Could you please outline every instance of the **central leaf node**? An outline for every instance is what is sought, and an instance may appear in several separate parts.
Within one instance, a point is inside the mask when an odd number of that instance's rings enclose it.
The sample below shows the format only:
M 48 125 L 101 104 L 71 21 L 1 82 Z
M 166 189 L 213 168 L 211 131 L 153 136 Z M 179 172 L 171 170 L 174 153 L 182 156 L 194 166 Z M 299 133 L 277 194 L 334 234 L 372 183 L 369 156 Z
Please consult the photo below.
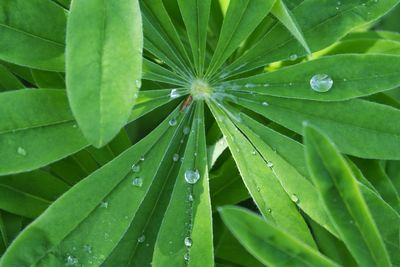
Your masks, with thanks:
M 190 92 L 193 97 L 194 100 L 203 100 L 211 97 L 213 90 L 211 86 L 205 81 L 200 79 L 197 79 L 193 80 L 191 85 Z

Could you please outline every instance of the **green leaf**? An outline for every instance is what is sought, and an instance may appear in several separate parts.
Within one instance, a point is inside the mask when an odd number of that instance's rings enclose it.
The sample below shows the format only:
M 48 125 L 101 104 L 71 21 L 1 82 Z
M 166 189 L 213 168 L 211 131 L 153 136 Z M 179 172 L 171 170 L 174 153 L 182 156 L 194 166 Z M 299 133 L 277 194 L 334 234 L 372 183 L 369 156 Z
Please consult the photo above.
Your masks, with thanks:
M 0 91 L 3 91 L 21 89 L 25 87 L 17 77 L 4 66 L 1 63 L 0 65 Z
M 312 52 L 325 48 L 341 38 L 358 26 L 364 25 L 378 18 L 387 12 L 397 4 L 399 0 L 375 1 L 342 1 L 339 7 L 337 1 L 308 0 L 303 2 L 292 11 L 294 17 L 296 17 L 299 27 L 302 31 Z M 250 70 L 263 66 L 276 61 L 289 59 L 294 55 L 300 57 L 306 54 L 303 47 L 291 33 L 287 31 L 283 24 L 277 24 L 269 31 L 245 54 L 228 67 L 227 71 L 233 74 Z
M 296 20 L 296 19 L 291 12 L 286 6 L 283 0 L 277 0 L 271 11 L 272 14 L 286 27 L 301 44 L 304 48 L 308 54 L 311 54 L 310 48 L 309 48 L 307 43 Z
M 0 2 L 0 59 L 16 64 L 44 70 L 60 71 L 64 71 L 65 30 L 66 24 L 66 10 L 49 0 L 33 0 L 29 1 L 19 0 L 4 0 Z
M 270 165 L 257 151 L 257 150 L 243 134 L 238 129 L 228 115 L 233 114 L 228 111 L 223 109 L 223 106 L 215 103 L 210 103 L 209 107 L 213 113 L 225 137 L 243 180 L 250 194 L 260 211 L 266 219 L 281 227 L 294 236 L 303 241 L 311 246 L 315 245 L 307 226 L 290 197 L 285 191 Z
M 206 48 L 207 34 L 209 19 L 210 14 L 211 0 L 194 0 L 190 1 L 186 0 L 178 0 L 179 7 L 186 27 L 187 33 L 188 38 L 192 49 L 193 59 L 197 74 L 201 76 L 203 74 L 206 54 Z
M 69 108 L 67 98 L 65 92 L 61 90 L 41 89 L 39 90 L 29 89 L 15 91 L 0 94 L 0 174 L 2 175 L 27 171 L 35 169 L 74 153 L 87 146 L 87 143 L 76 126 Z
M 31 72 L 32 72 L 32 76 L 35 81 L 36 85 L 40 88 L 57 88 L 63 89 L 66 87 L 65 82 L 65 77 L 60 73 L 56 72 L 52 72 L 36 70 L 32 69 Z
M 330 267 L 339 266 L 302 241 L 286 233 L 281 229 L 264 220 L 252 213 L 240 208 L 230 207 L 224 207 L 219 211 L 224 222 L 230 230 L 248 251 L 263 263 L 269 266 L 301 266 Z
M 180 169 L 168 207 L 163 219 L 156 241 L 152 264 L 161 267 L 169 265 L 174 266 L 213 266 L 213 248 L 211 207 L 208 180 L 207 151 L 206 150 L 204 120 L 204 102 L 196 103 L 195 112 L 189 138 L 183 158 L 184 159 Z M 187 182 L 188 171 L 197 173 L 200 177 L 198 181 L 192 184 Z M 188 242 L 193 244 L 188 245 Z
M 356 99 L 340 102 L 322 102 L 303 100 L 288 99 L 263 96 L 258 95 L 256 102 L 251 95 L 236 93 L 240 105 L 246 108 L 254 111 L 298 133 L 302 133 L 302 121 L 311 121 L 317 126 L 326 132 L 329 137 L 335 142 L 341 152 L 352 155 L 364 158 L 389 159 L 400 159 L 400 142 L 399 144 L 400 125 L 396 122 L 400 121 L 400 111 L 391 107 L 370 102 L 364 100 Z
M 67 31 L 66 72 L 66 79 L 68 95 L 73 113 L 83 133 L 90 143 L 97 147 L 103 146 L 113 138 L 127 122 L 140 85 L 142 58 L 142 37 L 141 16 L 138 1 L 114 1 L 91 0 L 87 1 L 72 1 Z
M 337 55 L 335 56 L 325 57 L 281 69 L 276 71 L 254 76 L 239 80 L 229 81 L 225 86 L 233 91 L 245 91 L 249 89 L 254 92 L 264 95 L 268 95 L 291 98 L 316 100 L 323 101 L 332 101 L 345 100 L 373 94 L 396 88 L 400 85 L 400 81 L 398 78 L 400 74 L 400 57 L 396 56 L 382 55 Z M 313 90 L 310 85 L 310 81 L 315 74 L 327 74 L 333 81 L 333 86 L 331 90 L 325 93 L 318 93 Z
M 214 52 L 207 74 L 214 74 L 225 62 L 238 47 L 254 30 L 268 14 L 272 8 L 276 0 L 245 0 L 241 1 L 230 1 L 228 9 L 224 19 L 217 46 Z M 225 74 L 221 75 L 225 77 Z
M 77 261 L 81 264 L 86 265 L 90 264 L 101 265 L 117 244 L 126 231 L 137 212 L 150 187 L 157 172 L 159 166 L 163 160 L 164 152 L 168 147 L 171 139 L 179 128 L 169 126 L 168 121 L 179 113 L 176 111 L 154 131 L 150 135 L 109 163 L 83 180 L 60 198 L 40 217 L 27 227 L 25 231 L 20 235 L 0 261 L 0 266 L 20 266 L 24 265 L 47 266 L 58 266 L 66 264 L 68 260 Z M 140 165 L 139 173 L 133 172 L 132 165 Z M 180 116 L 176 119 L 181 122 L 184 116 Z M 143 155 L 145 160 L 141 160 Z M 83 240 L 82 235 L 86 236 Z
M 69 186 L 54 176 L 42 171 L 36 171 L 34 172 L 17 175 L 1 177 L 0 182 L 0 191 L 2 192 L 0 195 L 0 208 L 11 213 L 23 216 L 29 218 L 35 218 L 41 214 L 55 199 L 69 189 Z
M 68 101 L 64 90 L 46 89 L 26 89 L 10 92 L 0 94 L 0 145 L 2 149 L 0 151 L 0 175 L 30 171 L 61 159 L 69 155 L 73 154 L 89 145 L 81 133 L 74 120 L 68 105 Z M 137 100 L 137 104 L 131 112 L 129 121 L 133 121 L 152 111 L 156 108 L 165 104 L 171 101 L 169 94 L 170 90 L 155 90 L 141 92 Z M 51 140 L 51 146 L 48 145 Z
M 326 210 L 344 242 L 353 255 L 360 266 L 392 266 L 389 256 L 379 232 L 373 219 L 356 180 L 351 170 L 344 159 L 337 150 L 330 140 L 313 127 L 306 126 L 305 130 L 306 158 L 313 182 L 317 187 L 322 201 Z

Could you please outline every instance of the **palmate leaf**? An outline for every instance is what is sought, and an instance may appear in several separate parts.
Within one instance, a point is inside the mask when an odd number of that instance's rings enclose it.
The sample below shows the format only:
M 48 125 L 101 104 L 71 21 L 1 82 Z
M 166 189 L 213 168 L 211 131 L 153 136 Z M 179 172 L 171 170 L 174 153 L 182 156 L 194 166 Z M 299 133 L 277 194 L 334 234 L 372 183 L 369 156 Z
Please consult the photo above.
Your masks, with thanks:
M 68 96 L 72 111 L 84 135 L 93 146 L 102 147 L 114 137 L 126 123 L 140 87 L 142 54 L 142 36 L 141 15 L 138 1 L 116 1 L 111 2 L 99 0 L 90 0 L 88 1 L 73 1 L 71 5 L 67 31 L 66 66 L 66 79 Z
M 102 82 L 88 89 L 96 90 L 110 81 L 124 81 L 128 86 L 115 85 L 124 93 L 113 95 L 107 107 L 117 111 L 133 92 L 127 89 L 137 78 L 126 71 L 133 61 L 143 65 L 143 88 L 135 102 L 131 101 L 125 115 L 127 119 L 116 126 L 105 126 L 110 138 L 102 140 L 105 144 L 128 122 L 132 122 L 112 142 L 100 149 L 91 148 L 78 127 L 74 128 L 78 142 L 64 143 L 68 136 L 62 131 L 51 133 L 55 126 L 65 129 L 75 124 L 63 87 L 63 73 L 59 70 L 40 70 L 4 63 L 5 68 L 27 87 L 50 86 L 57 89 L 22 90 L 21 95 L 33 92 L 23 103 L 29 103 L 25 109 L 18 105 L 14 92 L 4 94 L 5 109 L 4 136 L 0 133 L 0 140 L 13 140 L 4 144 L 6 153 L 0 158 L 1 174 L 14 174 L 40 168 L 54 176 L 60 193 L 72 187 L 24 231 L 11 246 L 1 261 L 0 266 L 58 266 L 62 265 L 125 266 L 214 266 L 248 266 L 244 262 L 214 255 L 212 226 L 212 212 L 218 205 L 233 204 L 248 199 L 240 204 L 259 210 L 275 235 L 294 242 L 315 261 L 331 262 L 316 251 L 323 251 L 320 237 L 309 224 L 317 225 L 328 241 L 337 240 L 345 251 L 340 233 L 333 224 L 319 199 L 317 188 L 312 182 L 305 164 L 304 148 L 298 141 L 301 137 L 303 120 L 313 121 L 338 143 L 342 152 L 365 158 L 398 159 L 398 111 L 394 94 L 392 100 L 387 96 L 390 89 L 398 87 L 398 57 L 393 55 L 361 55 L 360 50 L 348 55 L 322 57 L 330 50 L 318 51 L 329 46 L 355 27 L 376 19 L 395 5 L 395 1 L 372 1 L 350 0 L 338 2 L 307 0 L 273 1 L 185 1 L 169 0 L 139 1 L 143 20 L 144 54 L 137 58 L 119 58 L 129 38 L 128 51 L 137 51 L 131 36 L 120 32 L 137 28 L 130 8 L 117 13 L 102 13 L 104 5 L 115 8 L 136 3 L 116 1 L 111 3 L 92 0 L 86 3 L 73 2 L 69 25 L 82 21 L 81 25 L 69 27 L 67 48 L 82 53 L 82 61 L 73 54 L 69 59 L 81 63 L 90 57 L 92 66 L 108 63 L 103 82 L 97 74 L 85 82 Z M 393 194 L 368 181 L 349 159 L 360 190 L 392 263 L 399 266 L 399 214 L 390 206 Z M 12 212 L 33 218 L 40 214 L 44 207 L 25 210 L 20 196 L 38 197 L 45 199 L 47 206 L 59 196 L 49 197 L 51 190 L 41 189 L 42 184 L 16 184 L 14 179 L 27 180 L 33 172 L 4 177 L 0 187 L 19 191 L 15 203 L 6 193 L 2 204 Z M 109 17 L 113 25 L 124 24 L 103 40 L 114 46 L 106 63 L 95 52 L 102 40 L 93 37 L 102 29 L 101 23 L 88 27 L 89 22 L 95 17 L 100 21 Z M 81 65 L 81 72 L 68 69 L 67 80 L 71 77 L 80 96 L 82 113 L 89 115 L 91 99 L 83 96 L 91 90 L 80 90 L 80 78 L 91 68 Z M 333 77 L 334 85 L 328 93 L 314 93 L 309 84 L 312 75 L 326 72 Z M 185 172 L 199 170 L 200 180 L 192 186 L 185 181 Z M 314 59 L 305 63 L 305 44 L 309 44 L 315 55 Z M 30 113 L 39 113 L 39 122 L 50 123 L 44 127 L 31 128 L 37 122 Z M 105 135 L 97 127 L 82 131 L 100 137 Z M 46 157 L 43 146 L 56 139 L 51 145 L 52 155 Z M 67 121 L 61 121 L 54 112 L 59 106 Z M 100 3 L 92 8 L 74 9 L 94 3 Z M 395 41 L 396 35 L 386 34 L 386 40 Z M 68 1 L 61 1 L 54 5 L 68 7 Z M 226 252 L 230 244 L 218 243 Z M 290 247 L 282 253 L 287 256 L 292 252 Z M 240 255 L 251 257 L 240 248 Z M 223 133 L 224 145 L 218 146 Z M 19 157 L 17 164 L 7 163 Z M 254 266 L 262 265 L 252 258 Z
M 392 266 L 389 256 L 384 244 L 381 236 L 376 226 L 356 180 L 350 169 L 335 147 L 326 137 L 313 127 L 305 126 L 306 157 L 312 179 L 318 189 L 321 198 L 326 210 L 339 232 L 341 237 L 346 244 L 360 266 Z

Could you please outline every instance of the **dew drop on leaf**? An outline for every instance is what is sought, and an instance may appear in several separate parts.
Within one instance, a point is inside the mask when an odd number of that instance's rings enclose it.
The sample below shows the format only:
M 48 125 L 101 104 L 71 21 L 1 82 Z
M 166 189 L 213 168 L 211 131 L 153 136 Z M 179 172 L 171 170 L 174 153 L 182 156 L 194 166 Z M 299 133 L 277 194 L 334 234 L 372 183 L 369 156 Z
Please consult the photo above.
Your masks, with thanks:
M 180 97 L 181 95 L 177 89 L 172 89 L 170 93 L 170 98 L 173 99 Z
M 268 160 L 267 165 L 269 168 L 273 168 L 274 166 L 274 165 L 270 160 L 269 162 Z
M 109 203 L 106 201 L 102 201 L 100 205 L 101 208 L 108 208 Z
M 294 61 L 298 59 L 298 58 L 297 54 L 294 54 L 290 55 L 289 59 L 292 61 Z
M 169 120 L 169 124 L 172 128 L 172 126 L 176 126 L 177 124 L 177 120 L 174 118 L 173 118 Z
M 83 249 L 84 251 L 85 252 L 89 254 L 93 253 L 92 252 L 92 247 L 89 245 L 84 245 Z
M 189 194 L 188 198 L 189 202 L 193 202 L 194 200 L 194 198 L 192 194 Z
M 263 104 L 261 105 L 265 106 L 269 106 L 269 103 L 265 101 L 261 103 Z
M 291 196 L 291 200 L 295 203 L 297 203 L 295 204 L 299 203 L 300 200 L 296 194 L 292 194 Z
M 79 263 L 78 259 L 71 256 L 68 256 L 66 260 L 66 265 L 69 266 L 75 266 Z
M 189 253 L 185 253 L 184 258 L 184 259 L 187 263 L 190 259 L 190 257 Z
M 327 92 L 331 90 L 333 85 L 333 81 L 331 77 L 326 74 L 319 74 L 315 75 L 311 78 L 310 83 L 312 89 L 317 92 Z
M 135 84 L 138 89 L 140 89 L 142 85 L 142 84 L 141 80 L 135 80 Z
M 133 164 L 131 168 L 134 173 L 136 173 L 140 172 L 140 165 L 136 164 Z
M 27 154 L 26 150 L 24 148 L 20 147 L 18 147 L 17 152 L 18 154 L 22 156 L 26 156 Z
M 143 154 L 140 158 L 140 161 L 144 161 L 145 160 L 145 156 Z
M 187 170 L 184 175 L 186 183 L 193 184 L 197 183 L 200 178 L 200 174 L 198 170 Z
M 132 184 L 133 186 L 138 187 L 142 187 L 143 183 L 143 180 L 141 178 L 137 177 L 138 178 L 133 179 Z
M 192 246 L 193 242 L 191 238 L 190 237 L 186 237 L 184 240 L 184 243 L 187 248 L 190 248 Z
M 138 243 L 143 243 L 146 239 L 146 238 L 144 234 L 142 235 L 137 239 Z
M 175 162 L 179 161 L 179 154 L 174 154 L 173 157 L 173 161 Z
M 190 127 L 186 126 L 187 127 L 184 127 L 183 131 L 184 135 L 188 135 L 190 132 Z

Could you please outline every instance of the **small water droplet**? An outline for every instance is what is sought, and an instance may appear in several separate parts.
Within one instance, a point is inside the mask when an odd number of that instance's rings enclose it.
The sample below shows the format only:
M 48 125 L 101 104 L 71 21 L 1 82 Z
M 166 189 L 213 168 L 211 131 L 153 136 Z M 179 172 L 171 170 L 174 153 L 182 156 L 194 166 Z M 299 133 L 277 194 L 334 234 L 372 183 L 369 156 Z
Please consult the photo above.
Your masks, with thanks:
M 192 184 L 196 184 L 200 178 L 200 174 L 198 170 L 187 170 L 184 175 L 184 177 L 187 183 Z
M 190 127 L 186 126 L 187 127 L 184 127 L 183 131 L 184 135 L 188 135 L 190 132 Z
M 66 264 L 69 266 L 75 266 L 79 263 L 78 259 L 71 256 L 68 256 L 66 260 Z
M 267 211 L 268 213 L 272 213 L 272 209 L 270 208 L 268 208 Z
M 133 186 L 138 187 L 142 187 L 143 183 L 143 179 L 142 179 L 138 177 L 134 179 L 133 178 L 132 184 Z
M 133 164 L 131 168 L 134 173 L 136 173 L 140 172 L 140 165 L 136 164 Z
M 26 150 L 24 148 L 20 147 L 18 147 L 17 152 L 18 154 L 22 156 L 26 156 L 27 154 Z
M 176 162 L 179 160 L 179 154 L 174 154 L 173 157 L 173 161 Z
M 190 259 L 190 257 L 189 253 L 185 253 L 184 255 L 184 259 L 187 263 Z
M 311 78 L 310 83 L 312 89 L 317 92 L 327 92 L 331 90 L 333 85 L 333 81 L 331 77 L 326 74 L 319 74 L 315 75 Z
M 190 237 L 187 237 L 184 239 L 184 243 L 187 248 L 193 247 L 192 246 L 193 242 L 191 238 Z
M 252 155 L 256 155 L 257 153 L 254 149 L 252 152 Z
M 92 247 L 89 245 L 84 245 L 83 248 L 84 252 L 88 253 L 89 254 L 93 253 L 92 252 Z
M 176 89 L 172 89 L 170 93 L 170 98 L 173 99 L 177 98 L 181 96 L 180 92 Z
M 72 126 L 73 128 L 77 128 L 77 124 L 73 124 Z
M 138 243 L 142 243 L 145 242 L 146 238 L 144 234 L 142 235 L 137 239 Z
M 140 161 L 144 161 L 145 160 L 145 156 L 143 154 L 140 158 Z
M 298 55 L 297 54 L 294 54 L 290 55 L 289 59 L 292 61 L 294 61 L 298 59 Z
M 193 202 L 194 200 L 194 198 L 192 194 L 189 194 L 188 198 L 189 202 Z
M 172 128 L 172 126 L 176 126 L 177 124 L 177 120 L 174 118 L 173 118 L 169 120 L 169 124 Z
M 142 85 L 142 84 L 141 80 L 135 80 L 135 84 L 138 89 L 140 89 Z
M 291 199 L 294 203 L 298 204 L 300 200 L 296 194 L 292 194 L 291 197 Z
M 269 103 L 265 101 L 261 103 L 263 104 L 261 105 L 265 106 L 269 106 Z
M 267 165 L 269 168 L 273 168 L 274 166 L 273 162 L 269 161 L 267 161 Z
M 101 208 L 108 208 L 109 204 L 107 201 L 102 201 L 100 205 Z

